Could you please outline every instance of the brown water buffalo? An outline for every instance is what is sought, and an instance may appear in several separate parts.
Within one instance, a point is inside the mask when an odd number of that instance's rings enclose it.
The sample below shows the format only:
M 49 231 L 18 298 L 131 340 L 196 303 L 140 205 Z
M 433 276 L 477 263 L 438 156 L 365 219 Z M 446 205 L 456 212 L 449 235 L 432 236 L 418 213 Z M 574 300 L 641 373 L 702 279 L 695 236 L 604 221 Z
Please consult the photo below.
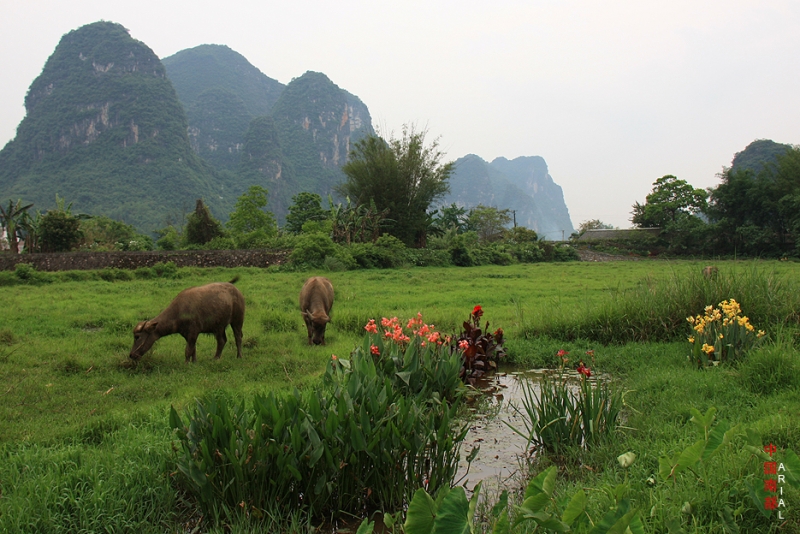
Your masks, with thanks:
M 241 358 L 242 330 L 245 311 L 245 304 L 243 295 L 233 284 L 238 280 L 238 276 L 228 283 L 213 283 L 202 286 L 185 289 L 176 296 L 166 309 L 153 319 L 140 322 L 134 329 L 134 343 L 130 353 L 130 359 L 137 360 L 146 353 L 159 338 L 176 333 L 181 334 L 187 342 L 185 353 L 186 362 L 196 361 L 196 342 L 200 333 L 209 333 L 215 335 L 217 342 L 215 358 L 219 359 L 227 340 L 225 331 L 229 323 L 233 331 L 237 348 L 237 357 Z
M 702 272 L 703 276 L 707 279 L 716 279 L 716 278 L 718 274 L 718 268 L 715 266 L 707 266 L 703 268 Z
M 334 291 L 330 280 L 324 277 L 312 277 L 307 280 L 301 290 L 299 298 L 301 313 L 307 327 L 309 344 L 325 345 L 324 337 L 327 324 L 330 320 L 329 316 L 334 300 Z

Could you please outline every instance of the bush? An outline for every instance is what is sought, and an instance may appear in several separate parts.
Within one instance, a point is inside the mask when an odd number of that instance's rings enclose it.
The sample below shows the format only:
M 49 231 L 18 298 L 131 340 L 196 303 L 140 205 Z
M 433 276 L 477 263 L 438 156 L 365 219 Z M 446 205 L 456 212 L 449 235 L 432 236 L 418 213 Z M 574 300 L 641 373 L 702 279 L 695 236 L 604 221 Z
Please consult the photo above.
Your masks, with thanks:
M 289 257 L 291 262 L 295 264 L 301 264 L 316 267 L 321 267 L 327 256 L 336 256 L 337 247 L 328 235 L 317 233 L 314 234 L 304 234 L 299 236 L 296 240 L 294 248 Z
M 153 265 L 152 269 L 158 277 L 173 278 L 177 277 L 178 271 L 177 265 L 174 262 L 170 261 L 165 263 L 159 262 Z
M 18 263 L 15 267 L 14 276 L 16 279 L 16 283 L 29 284 L 40 284 L 52 282 L 51 274 L 37 271 L 33 265 L 24 263 Z
M 418 342 L 409 346 L 409 354 L 374 360 L 368 335 L 362 348 L 354 352 L 350 360 L 339 360 L 334 354 L 326 367 L 323 387 L 276 398 L 275 394 L 254 397 L 252 410 L 223 399 L 200 400 L 185 422 L 173 408 L 169 420 L 180 441 L 177 463 L 183 484 L 190 490 L 210 517 L 231 516 L 241 503 L 260 513 L 277 509 L 284 513 L 302 508 L 315 516 L 359 512 L 376 509 L 400 509 L 423 484 L 433 491 L 450 485 L 458 467 L 459 447 L 469 427 L 454 421 L 459 405 L 441 402 L 443 394 L 434 390 L 439 384 L 460 384 L 457 374 L 460 361 L 446 367 L 439 383 L 430 381 L 428 372 L 420 368 L 423 355 Z

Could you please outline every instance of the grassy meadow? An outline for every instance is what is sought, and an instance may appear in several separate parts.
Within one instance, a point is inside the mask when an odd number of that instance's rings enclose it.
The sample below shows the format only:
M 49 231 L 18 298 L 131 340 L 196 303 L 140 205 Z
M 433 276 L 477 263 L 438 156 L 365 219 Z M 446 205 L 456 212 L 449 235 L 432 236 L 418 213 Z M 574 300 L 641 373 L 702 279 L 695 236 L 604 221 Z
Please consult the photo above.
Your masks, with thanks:
M 719 279 L 711 282 L 699 276 L 703 263 L 685 261 L 575 262 L 465 268 L 423 268 L 321 273 L 294 273 L 257 269 L 179 269 L 174 277 L 106 281 L 58 272 L 43 283 L 4 285 L 0 291 L 0 388 L 0 531 L 17 532 L 183 532 L 200 525 L 199 512 L 177 483 L 168 418 L 170 405 L 181 412 L 206 394 L 220 395 L 249 403 L 254 394 L 314 388 L 333 353 L 345 357 L 362 339 L 368 319 L 398 316 L 402 322 L 419 313 L 443 333 L 456 333 L 476 303 L 482 306 L 491 328 L 503 327 L 510 361 L 527 366 L 556 366 L 556 351 L 563 349 L 577 357 L 593 349 L 596 371 L 610 373 L 626 392 L 625 426 L 612 444 L 567 458 L 539 458 L 532 470 L 559 464 L 559 489 L 567 493 L 576 487 L 599 488 L 626 480 L 648 532 L 665 532 L 676 518 L 687 532 L 725 532 L 724 505 L 732 504 L 736 521 L 748 532 L 800 532 L 800 495 L 787 485 L 788 522 L 759 514 L 738 482 L 758 475 L 759 461 L 736 447 L 698 480 L 685 476 L 666 483 L 657 480 L 659 455 L 673 455 L 698 439 L 689 422 L 691 409 L 717 408 L 717 419 L 757 430 L 765 441 L 800 453 L 800 361 L 795 344 L 800 301 L 800 265 L 789 262 L 717 262 Z M 236 359 L 232 333 L 220 360 L 213 360 L 214 337 L 200 336 L 195 364 L 184 364 L 184 340 L 178 335 L 162 338 L 137 365 L 128 359 L 135 324 L 160 313 L 177 293 L 187 287 L 236 277 L 246 301 L 243 359 Z M 684 318 L 726 298 L 736 298 L 755 326 L 768 332 L 764 344 L 741 363 L 697 370 L 687 362 L 689 328 Z M 336 297 L 325 346 L 308 346 L 297 295 L 306 277 L 322 273 L 333 281 Z M 268 531 L 271 518 L 261 518 L 258 524 L 215 526 L 204 522 L 201 531 Z M 305 530 L 307 518 L 276 518 L 278 531 Z M 616 456 L 634 450 L 638 461 L 624 473 L 617 467 Z M 601 490 L 590 494 L 590 510 L 609 507 Z

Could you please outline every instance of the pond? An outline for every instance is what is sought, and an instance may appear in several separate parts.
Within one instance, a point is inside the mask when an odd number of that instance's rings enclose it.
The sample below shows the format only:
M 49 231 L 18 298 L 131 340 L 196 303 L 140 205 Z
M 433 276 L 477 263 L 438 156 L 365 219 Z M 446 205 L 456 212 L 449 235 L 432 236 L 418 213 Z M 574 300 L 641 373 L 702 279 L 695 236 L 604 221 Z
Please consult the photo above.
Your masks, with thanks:
M 474 419 L 462 446 L 459 469 L 455 479 L 456 483 L 471 491 L 478 482 L 484 481 L 484 488 L 487 484 L 499 487 L 506 486 L 520 474 L 520 468 L 525 465 L 524 459 L 527 455 L 528 441 L 510 428 L 509 424 L 524 432 L 525 428 L 524 418 L 513 406 L 522 410 L 523 391 L 525 383 L 532 382 L 536 393 L 544 370 L 510 371 L 498 373 L 475 385 L 484 393 L 485 397 L 476 403 Z M 481 447 L 470 466 L 466 463 L 466 458 L 477 447 Z

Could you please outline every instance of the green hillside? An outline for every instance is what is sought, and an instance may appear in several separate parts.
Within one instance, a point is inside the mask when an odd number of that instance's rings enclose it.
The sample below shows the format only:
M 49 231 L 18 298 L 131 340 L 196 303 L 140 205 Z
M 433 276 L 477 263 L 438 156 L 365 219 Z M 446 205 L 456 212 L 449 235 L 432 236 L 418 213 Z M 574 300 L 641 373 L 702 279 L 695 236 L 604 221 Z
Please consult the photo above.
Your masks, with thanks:
M 240 54 L 223 45 L 203 45 L 181 51 L 163 60 L 167 73 L 186 111 L 189 127 L 189 136 L 192 147 L 200 156 L 217 169 L 235 172 L 239 164 L 245 136 L 250 123 L 254 118 L 268 115 L 284 89 L 284 85 L 266 76 Z
M 18 198 L 35 203 L 35 209 L 45 210 L 54 206 L 56 194 L 74 203 L 73 210 L 94 214 L 104 214 L 134 225 L 143 230 L 151 230 L 163 226 L 168 218 L 179 219 L 197 198 L 204 198 L 215 213 L 227 213 L 228 206 L 220 198 L 221 185 L 212 168 L 191 150 L 187 135 L 187 124 L 183 109 L 160 61 L 146 45 L 131 38 L 123 26 L 109 22 L 98 22 L 84 26 L 65 35 L 30 88 L 25 103 L 27 114 L 17 129 L 17 135 L 0 153 L 0 198 Z
M 735 172 L 741 170 L 750 171 L 755 175 L 762 171 L 765 166 L 772 164 L 776 164 L 778 156 L 784 155 L 788 150 L 792 148 L 791 145 L 778 143 L 771 140 L 762 139 L 753 141 L 743 151 L 736 153 L 732 163 L 731 170 Z

